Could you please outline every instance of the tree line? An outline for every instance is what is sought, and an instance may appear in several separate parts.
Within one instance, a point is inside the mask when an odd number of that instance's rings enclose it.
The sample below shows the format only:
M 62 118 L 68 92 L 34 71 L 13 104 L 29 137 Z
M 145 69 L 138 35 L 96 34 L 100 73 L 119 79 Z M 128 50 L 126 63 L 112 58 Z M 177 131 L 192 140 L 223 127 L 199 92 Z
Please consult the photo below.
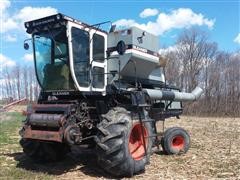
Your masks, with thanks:
M 160 54 L 168 60 L 165 70 L 166 79 L 168 84 L 176 85 L 178 87 L 183 91 L 190 92 L 198 85 L 204 89 L 204 93 L 201 97 L 201 99 L 193 103 L 184 103 L 184 107 L 185 113 L 191 114 L 204 115 L 233 116 L 240 116 L 240 50 L 230 53 L 220 50 L 215 42 L 210 41 L 209 35 L 200 29 L 192 28 L 184 31 L 178 36 L 176 44 L 171 48 L 160 50 Z M 18 65 L 12 68 L 4 68 L 2 71 L 2 79 L 0 85 L 1 90 L 0 95 L 3 99 L 7 99 L 11 98 L 16 100 L 26 97 L 29 101 L 33 101 L 37 100 L 40 90 L 40 88 L 37 82 L 33 66 L 24 66 Z
M 2 97 L 2 101 L 4 101 L 4 103 L 8 103 L 14 100 L 19 100 L 25 97 L 28 101 L 32 102 L 37 100 L 40 90 L 40 88 L 36 79 L 35 72 L 35 71 L 32 65 L 24 66 L 19 64 L 15 66 L 10 68 L 8 67 L 2 69 L 2 79 L 0 85 L 0 97 Z
M 239 50 L 229 53 L 218 49 L 217 43 L 210 41 L 209 35 L 205 32 L 195 28 L 185 30 L 185 31 L 180 34 L 174 47 L 163 52 L 168 61 L 165 71 L 166 73 L 166 78 L 169 84 L 173 84 L 185 91 L 191 92 L 197 85 L 204 89 L 204 93 L 201 97 L 201 99 L 193 103 L 185 103 L 185 113 L 203 115 L 233 116 L 240 116 L 240 52 Z

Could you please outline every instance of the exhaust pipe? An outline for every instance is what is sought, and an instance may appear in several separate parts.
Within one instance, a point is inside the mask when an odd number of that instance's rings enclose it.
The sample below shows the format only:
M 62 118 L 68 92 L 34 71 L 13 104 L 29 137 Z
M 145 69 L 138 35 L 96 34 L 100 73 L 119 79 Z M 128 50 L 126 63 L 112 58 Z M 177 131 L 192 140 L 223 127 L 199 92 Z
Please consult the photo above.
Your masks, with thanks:
M 154 100 L 163 100 L 180 101 L 194 101 L 198 99 L 201 95 L 203 93 L 203 89 L 199 87 L 197 87 L 190 93 L 174 91 L 159 90 L 155 89 L 144 89 L 153 101 Z

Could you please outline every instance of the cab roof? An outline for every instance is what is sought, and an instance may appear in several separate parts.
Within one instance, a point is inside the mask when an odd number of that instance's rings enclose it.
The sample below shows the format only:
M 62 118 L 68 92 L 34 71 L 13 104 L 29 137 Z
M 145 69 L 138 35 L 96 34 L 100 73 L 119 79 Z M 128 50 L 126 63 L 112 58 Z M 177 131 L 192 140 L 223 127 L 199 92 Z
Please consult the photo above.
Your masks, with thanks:
M 68 21 L 74 22 L 74 23 L 88 27 L 95 30 L 100 31 L 106 34 L 108 34 L 109 33 L 101 29 L 95 27 L 95 25 L 90 25 L 88 24 L 75 19 L 60 13 L 53 15 L 38 19 L 30 21 L 24 23 L 26 30 L 27 28 L 27 33 L 31 34 L 34 29 L 43 27 L 44 26 L 48 24 L 54 24 L 58 23 L 63 24 L 67 22 Z

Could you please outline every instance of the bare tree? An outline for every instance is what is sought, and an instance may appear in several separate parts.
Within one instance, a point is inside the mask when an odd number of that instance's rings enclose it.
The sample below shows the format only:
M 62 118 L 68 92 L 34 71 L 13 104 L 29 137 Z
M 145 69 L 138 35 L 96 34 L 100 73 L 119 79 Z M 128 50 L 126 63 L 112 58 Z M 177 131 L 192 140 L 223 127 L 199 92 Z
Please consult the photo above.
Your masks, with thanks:
M 15 66 L 12 72 L 13 74 L 13 78 L 12 78 L 15 83 L 14 83 L 16 87 L 17 95 L 17 97 L 20 101 L 21 97 L 21 67 L 22 66 L 18 65 L 16 66 Z
M 24 94 L 27 99 L 29 99 L 29 81 L 28 83 L 29 79 L 29 72 L 28 74 L 29 67 L 27 66 L 26 65 L 23 69 L 23 82 L 24 90 Z
M 205 32 L 195 28 L 193 28 L 185 31 L 180 35 L 177 42 L 178 44 L 178 57 L 182 62 L 183 71 L 182 72 L 182 79 L 183 77 L 182 83 L 184 83 L 185 84 L 181 86 L 185 89 L 189 91 L 193 89 L 198 83 L 199 79 L 198 79 L 201 71 L 204 66 L 204 63 L 211 60 L 215 54 L 217 49 L 217 47 L 216 43 L 212 43 L 208 41 L 208 36 Z
M 171 51 L 165 52 L 165 55 L 169 61 L 166 68 L 166 78 L 168 83 L 176 85 L 182 89 L 190 92 L 198 83 L 203 87 L 205 92 L 201 99 L 193 104 L 187 104 L 187 112 L 191 113 L 197 109 L 196 112 L 207 115 L 240 115 L 240 64 L 240 50 L 232 53 L 227 53 L 223 51 L 218 51 L 217 44 L 210 41 L 206 32 L 194 28 L 185 30 L 178 38 L 177 43 Z

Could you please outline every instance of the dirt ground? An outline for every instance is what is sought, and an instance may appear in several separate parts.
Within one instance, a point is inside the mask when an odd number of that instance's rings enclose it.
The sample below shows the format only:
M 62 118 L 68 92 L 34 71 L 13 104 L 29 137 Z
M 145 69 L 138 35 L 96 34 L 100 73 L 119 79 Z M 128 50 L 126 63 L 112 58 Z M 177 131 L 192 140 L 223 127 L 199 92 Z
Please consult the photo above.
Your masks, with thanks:
M 191 134 L 191 147 L 187 153 L 183 155 L 176 155 L 172 156 L 164 155 L 161 151 L 152 155 L 151 158 L 150 164 L 146 166 L 145 172 L 134 176 L 133 179 L 214 179 L 218 178 L 227 179 L 240 179 L 240 154 L 239 150 L 240 140 L 240 118 L 210 118 L 188 117 L 183 117 L 179 120 L 174 118 L 170 119 L 165 122 L 165 127 L 179 126 L 184 128 Z M 96 158 L 91 151 L 77 148 L 73 148 L 73 152 L 66 157 L 62 162 L 38 165 L 34 163 L 23 154 L 21 149 L 18 144 L 14 143 L 2 147 L 0 157 L 5 161 L 1 164 L 1 168 L 15 168 L 14 172 L 19 173 L 14 177 L 24 177 L 24 179 L 105 179 L 114 178 L 103 172 L 96 164 Z M 16 131 L 9 134 L 18 140 L 17 128 Z M 8 174 L 6 169 L 6 179 L 11 179 L 11 173 Z M 4 172 L 0 175 L 4 178 Z

